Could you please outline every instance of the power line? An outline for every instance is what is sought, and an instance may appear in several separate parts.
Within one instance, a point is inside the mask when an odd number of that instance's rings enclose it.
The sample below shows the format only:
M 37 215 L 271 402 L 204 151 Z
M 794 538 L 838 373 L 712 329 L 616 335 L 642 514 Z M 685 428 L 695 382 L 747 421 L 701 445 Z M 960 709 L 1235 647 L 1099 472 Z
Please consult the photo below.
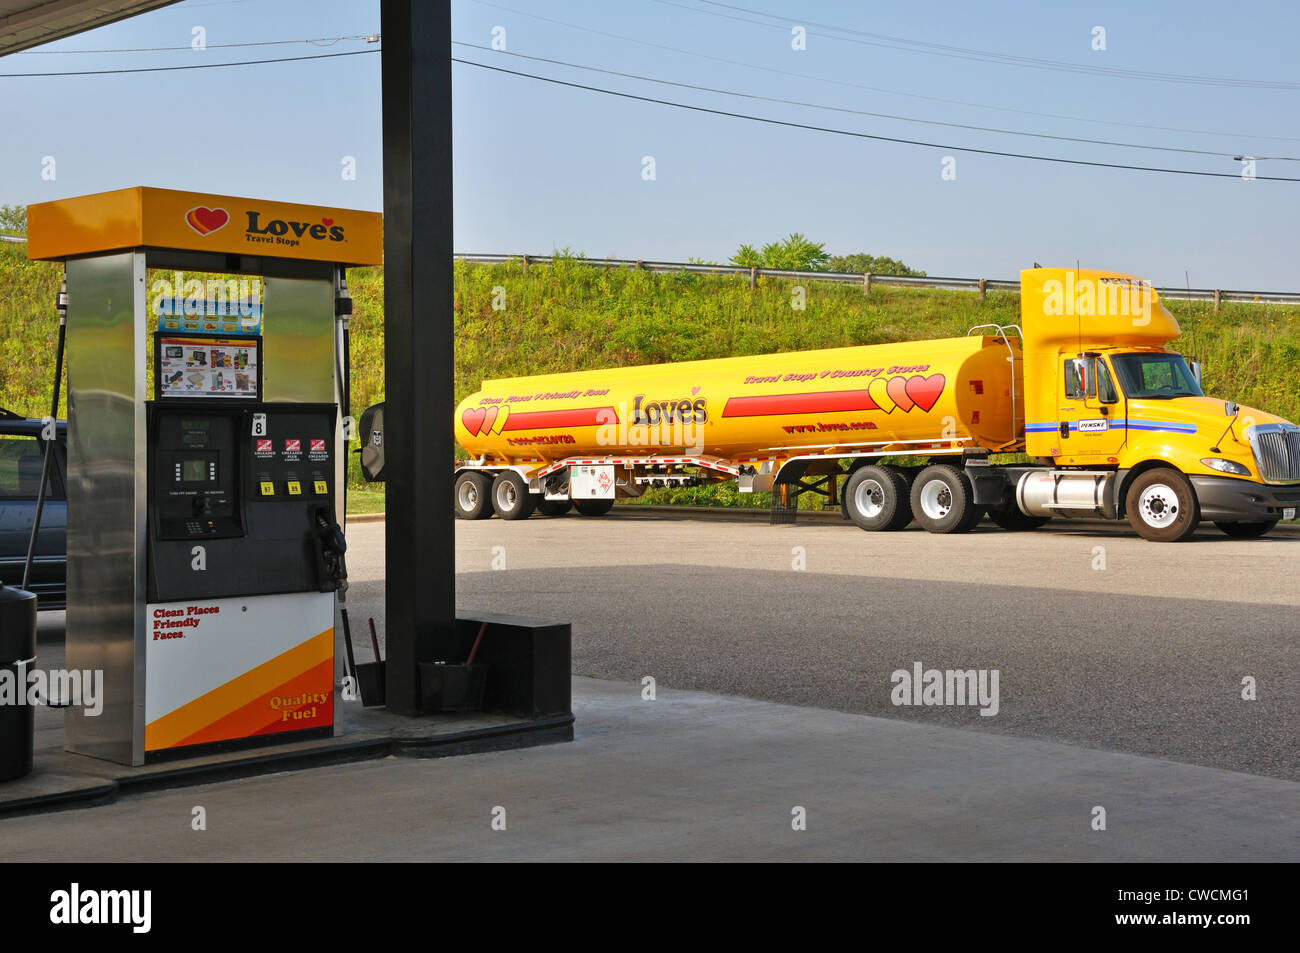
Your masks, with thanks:
M 379 49 L 371 49 L 337 53 L 223 63 L 141 68 L 47 72 L 0 74 L 0 78 L 59 77 L 75 76 L 141 73 L 247 66 L 313 60 L 379 53 Z
M 898 121 L 1008 135 L 1028 137 L 1067 142 L 1210 156 L 1225 158 L 1238 158 L 1236 153 L 1173 147 L 1099 139 L 1055 135 L 1035 132 L 1003 129 L 963 123 L 925 119 L 794 100 L 704 86 L 572 63 L 564 60 L 534 56 L 511 51 L 497 51 L 487 46 L 454 40 L 452 44 L 489 52 L 502 53 L 514 57 L 625 78 L 700 91 L 805 108 L 810 108 Z M 1267 158 L 1300 161 L 1296 158 L 1279 156 Z
M 723 116 L 767 124 L 879 141 L 959 152 L 1091 167 L 1170 174 L 1237 179 L 1242 177 L 1235 173 L 1219 173 L 1207 171 L 1163 168 L 1035 155 L 944 144 L 877 135 L 751 115 L 713 108 L 691 105 L 628 93 L 517 71 L 453 57 L 453 62 L 529 79 L 612 96 L 714 115 Z M 1256 176 L 1256 180 L 1269 181 L 1300 182 L 1300 178 L 1272 176 Z
M 1294 142 L 1300 142 L 1300 137 L 1275 136 L 1193 129 L 1083 117 L 932 96 L 774 68 L 671 46 L 600 30 L 522 10 L 486 0 L 471 0 L 475 3 L 582 32 L 719 63 L 795 78 L 938 103 L 1068 121 L 1183 134 L 1226 138 Z
M 342 40 L 364 40 L 368 42 L 375 42 L 369 38 L 378 34 L 292 40 L 257 41 L 221 44 L 206 44 L 201 49 L 205 50 L 210 49 L 233 48 L 287 45 L 301 43 L 324 46 L 331 46 Z M 176 51 L 190 51 L 196 49 L 189 45 L 168 47 L 105 49 L 59 50 L 32 50 L 20 51 L 18 55 L 102 54 Z
M 1300 83 L 1207 76 L 1195 74 L 1177 74 L 1068 63 L 920 41 L 880 34 L 754 10 L 711 0 L 698 0 L 704 4 L 782 21 L 777 24 L 691 7 L 673 0 L 653 0 L 655 2 L 701 14 L 746 22 L 761 26 L 783 28 L 781 24 L 809 26 L 852 35 L 848 36 L 830 36 L 826 38 L 866 45 L 997 64 L 1111 77 L 1185 84 L 1268 89 L 1300 89 Z

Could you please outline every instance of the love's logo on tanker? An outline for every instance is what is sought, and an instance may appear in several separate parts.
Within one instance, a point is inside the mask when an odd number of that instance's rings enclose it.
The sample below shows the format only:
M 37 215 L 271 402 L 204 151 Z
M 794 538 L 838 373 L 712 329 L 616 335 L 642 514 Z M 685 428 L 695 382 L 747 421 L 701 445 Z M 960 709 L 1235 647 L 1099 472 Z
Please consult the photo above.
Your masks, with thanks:
M 509 408 L 505 406 L 494 406 L 486 408 L 476 408 L 468 409 L 462 413 L 462 423 L 471 435 L 486 435 L 491 433 L 500 434 L 509 416 Z
M 197 206 L 186 212 L 185 219 L 188 225 L 197 233 L 204 236 L 221 229 L 229 222 L 230 218 L 229 214 L 225 209 Z
M 868 387 L 868 393 L 880 410 L 890 414 L 896 410 L 908 413 L 915 407 L 927 413 L 935 406 L 946 384 L 946 378 L 942 373 L 926 376 L 878 378 L 872 380 Z

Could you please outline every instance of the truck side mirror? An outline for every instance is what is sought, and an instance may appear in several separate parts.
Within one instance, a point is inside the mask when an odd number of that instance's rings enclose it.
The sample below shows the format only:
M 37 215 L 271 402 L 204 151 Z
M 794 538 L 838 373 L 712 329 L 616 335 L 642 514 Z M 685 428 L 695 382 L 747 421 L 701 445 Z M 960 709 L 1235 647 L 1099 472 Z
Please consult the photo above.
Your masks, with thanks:
M 363 413 L 360 420 L 361 460 L 361 468 L 364 478 L 369 482 L 384 482 L 385 457 L 384 440 L 384 410 L 385 404 L 381 402 L 367 408 Z
M 1236 417 L 1239 412 L 1239 404 L 1229 401 L 1225 403 L 1225 415 Z
M 1085 392 L 1083 383 L 1086 378 L 1085 363 L 1082 358 L 1066 359 L 1064 366 L 1065 378 L 1065 396 L 1070 399 L 1083 399 Z
M 1190 369 L 1195 380 L 1199 386 L 1203 386 L 1202 375 L 1202 362 L 1196 361 L 1192 361 L 1190 364 Z

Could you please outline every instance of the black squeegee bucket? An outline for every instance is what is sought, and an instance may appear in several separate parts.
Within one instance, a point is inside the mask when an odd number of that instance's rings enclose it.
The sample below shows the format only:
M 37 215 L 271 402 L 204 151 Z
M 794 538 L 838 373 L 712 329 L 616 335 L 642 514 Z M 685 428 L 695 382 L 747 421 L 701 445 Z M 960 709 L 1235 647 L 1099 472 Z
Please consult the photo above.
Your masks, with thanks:
M 382 661 L 373 616 L 369 620 L 369 629 L 375 661 L 355 665 L 355 671 L 363 707 L 381 706 L 386 703 L 386 681 L 385 662 Z
M 422 707 L 425 712 L 482 710 L 489 666 L 472 664 L 488 623 L 483 622 L 465 664 L 451 664 L 442 662 L 420 663 L 422 697 Z

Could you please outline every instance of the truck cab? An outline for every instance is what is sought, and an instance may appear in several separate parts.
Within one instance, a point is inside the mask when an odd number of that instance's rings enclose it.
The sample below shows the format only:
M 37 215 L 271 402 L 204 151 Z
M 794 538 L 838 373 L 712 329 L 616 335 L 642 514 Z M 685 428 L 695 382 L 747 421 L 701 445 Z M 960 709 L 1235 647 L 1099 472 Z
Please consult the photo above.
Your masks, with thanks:
M 1171 542 L 1188 537 L 1202 519 L 1215 522 L 1226 534 L 1241 538 L 1263 535 L 1280 520 L 1294 518 L 1300 502 L 1300 427 L 1273 414 L 1204 395 L 1196 368 L 1167 344 L 1180 335 L 1180 328 L 1148 282 L 1115 272 L 1034 269 L 1021 272 L 1027 415 L 1025 452 L 1068 472 L 1075 469 L 1097 487 L 1099 514 L 1126 517 L 1145 538 Z

